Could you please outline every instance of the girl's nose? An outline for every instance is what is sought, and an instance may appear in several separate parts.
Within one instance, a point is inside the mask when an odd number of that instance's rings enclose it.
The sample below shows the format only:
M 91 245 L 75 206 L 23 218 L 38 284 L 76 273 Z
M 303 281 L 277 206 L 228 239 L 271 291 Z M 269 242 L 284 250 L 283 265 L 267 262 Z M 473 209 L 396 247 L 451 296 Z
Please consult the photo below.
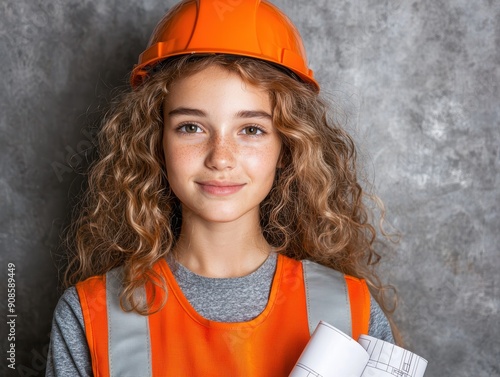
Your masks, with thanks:
M 233 140 L 230 140 L 230 137 L 223 136 L 219 135 L 215 135 L 209 142 L 208 152 L 205 163 L 207 167 L 211 169 L 220 170 L 231 169 L 235 167 L 235 158 L 236 146 Z

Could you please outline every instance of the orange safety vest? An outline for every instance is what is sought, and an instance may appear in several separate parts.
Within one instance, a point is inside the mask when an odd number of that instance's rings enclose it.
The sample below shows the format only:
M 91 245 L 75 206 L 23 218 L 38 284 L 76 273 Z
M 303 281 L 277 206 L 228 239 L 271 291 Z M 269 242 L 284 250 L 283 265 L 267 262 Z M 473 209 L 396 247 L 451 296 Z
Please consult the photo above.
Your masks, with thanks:
M 279 255 L 267 306 L 261 314 L 248 322 L 228 323 L 211 321 L 204 318 L 195 311 L 183 294 L 165 260 L 161 259 L 154 266 L 154 270 L 166 278 L 168 293 L 167 303 L 159 312 L 146 316 L 121 310 L 119 303 L 119 271 L 115 269 L 102 276 L 92 277 L 76 285 L 82 309 L 94 376 L 201 376 L 205 377 L 216 376 L 288 376 L 320 320 L 324 320 L 356 339 L 362 334 L 367 334 L 370 314 L 370 295 L 365 281 L 351 277 L 310 261 L 298 261 Z

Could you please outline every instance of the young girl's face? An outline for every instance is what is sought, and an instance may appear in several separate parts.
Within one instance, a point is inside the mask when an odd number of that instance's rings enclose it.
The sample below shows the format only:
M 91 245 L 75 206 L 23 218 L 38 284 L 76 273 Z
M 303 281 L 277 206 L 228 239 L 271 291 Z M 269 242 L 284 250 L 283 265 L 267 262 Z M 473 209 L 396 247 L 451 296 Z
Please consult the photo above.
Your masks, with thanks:
M 168 180 L 171 188 L 182 204 L 183 212 L 183 219 L 195 218 L 210 222 L 228 222 L 247 219 L 258 224 L 259 214 L 259 205 L 270 191 L 273 183 L 281 149 L 281 141 L 272 121 L 272 112 L 269 95 L 261 89 L 245 82 L 236 74 L 215 66 L 211 66 L 203 71 L 177 81 L 171 87 L 164 106 L 164 123 L 163 144 Z

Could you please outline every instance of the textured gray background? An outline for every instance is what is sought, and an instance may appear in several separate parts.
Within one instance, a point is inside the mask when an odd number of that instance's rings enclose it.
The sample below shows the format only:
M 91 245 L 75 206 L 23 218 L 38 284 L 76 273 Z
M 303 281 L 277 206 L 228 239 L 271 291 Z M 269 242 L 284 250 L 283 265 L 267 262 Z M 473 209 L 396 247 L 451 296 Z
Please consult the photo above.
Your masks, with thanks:
M 338 118 L 353 132 L 362 150 L 366 173 L 388 209 L 387 219 L 403 235 L 399 245 L 391 245 L 383 268 L 385 279 L 398 286 L 400 305 L 396 317 L 410 349 L 430 360 L 426 376 L 500 376 L 500 296 L 499 211 L 500 127 L 499 122 L 500 2 L 481 0 L 369 1 L 365 0 L 309 1 L 276 0 L 276 4 L 286 11 L 302 32 L 311 63 L 322 86 L 339 108 Z M 112 88 L 126 85 L 127 74 L 147 40 L 152 27 L 173 1 L 135 0 L 2 0 L 0 7 L 1 124 L 0 229 L 1 254 L 0 291 L 6 292 L 6 268 L 8 261 L 16 264 L 17 294 L 17 359 L 20 375 L 39 376 L 44 365 L 52 312 L 58 296 L 58 238 L 84 180 L 81 175 L 92 156 L 92 129 L 112 95 Z M 6 369 L 5 296 L 1 308 L 2 375 Z

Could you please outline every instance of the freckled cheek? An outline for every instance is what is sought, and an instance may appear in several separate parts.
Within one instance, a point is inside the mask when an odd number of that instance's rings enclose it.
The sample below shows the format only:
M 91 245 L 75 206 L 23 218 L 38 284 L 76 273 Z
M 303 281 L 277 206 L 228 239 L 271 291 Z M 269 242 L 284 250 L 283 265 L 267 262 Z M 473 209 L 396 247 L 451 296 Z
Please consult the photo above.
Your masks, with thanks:
M 260 175 L 264 175 L 274 178 L 274 174 L 276 169 L 277 162 L 279 158 L 280 150 L 279 146 L 274 145 L 270 145 L 253 151 L 247 151 L 246 155 L 242 159 L 247 168 L 256 173 Z
M 165 159 L 167 170 L 167 177 L 172 178 L 175 176 L 182 176 L 189 175 L 190 171 L 195 167 L 196 167 L 202 153 L 201 148 L 198 148 L 190 146 L 174 146 L 166 145 L 164 151 Z

